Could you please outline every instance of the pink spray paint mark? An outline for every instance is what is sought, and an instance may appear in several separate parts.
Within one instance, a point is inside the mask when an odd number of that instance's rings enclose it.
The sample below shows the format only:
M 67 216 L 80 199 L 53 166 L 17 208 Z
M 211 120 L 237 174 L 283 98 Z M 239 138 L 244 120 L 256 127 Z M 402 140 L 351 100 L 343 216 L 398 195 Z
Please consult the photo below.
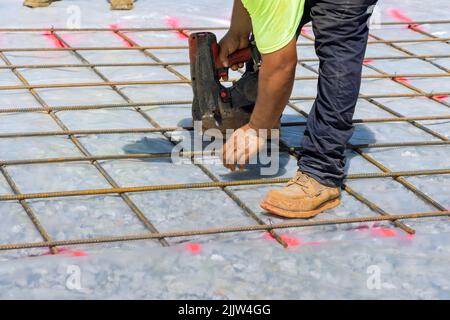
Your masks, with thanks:
M 83 251 L 72 251 L 71 254 L 73 256 L 79 257 L 83 256 L 87 256 L 87 253 Z
M 309 35 L 310 34 L 310 30 L 308 28 L 304 27 L 301 29 L 301 34 L 305 35 Z
M 398 21 L 403 22 L 408 22 L 406 23 L 412 22 L 414 21 L 400 10 L 396 8 L 391 8 L 389 9 L 388 10 L 388 14 L 393 18 Z M 406 26 L 409 28 L 414 28 L 418 30 L 421 30 L 421 27 L 417 24 L 411 23 Z
M 372 228 L 371 230 L 371 234 L 372 236 L 381 237 L 393 237 L 397 236 L 397 234 L 396 230 L 389 228 L 378 227 L 376 228 Z
M 183 40 L 188 39 L 189 36 L 186 31 L 182 30 L 181 25 L 179 19 L 170 16 L 166 16 L 165 19 L 167 26 L 174 30 L 178 38 Z
M 53 46 L 57 48 L 64 48 L 66 47 L 62 41 L 52 33 L 50 32 L 44 32 L 43 35 L 52 42 Z
M 69 249 L 63 247 L 59 247 L 58 250 L 57 254 L 64 255 L 68 255 L 76 257 L 87 256 L 88 254 L 84 251 L 73 251 Z M 50 251 L 46 251 L 46 252 L 38 255 L 40 256 L 48 256 L 53 255 Z
M 448 99 L 449 96 L 447 95 L 436 95 L 438 96 L 434 96 L 432 97 L 438 100 L 444 100 Z
M 409 79 L 405 77 L 394 77 L 394 81 L 395 80 L 399 82 L 408 83 L 409 81 Z
M 267 232 L 266 231 L 263 235 L 263 238 L 266 240 L 274 240 L 274 238 L 271 233 Z
M 370 232 L 371 236 L 376 237 L 397 237 L 401 239 L 407 239 L 409 240 L 414 238 L 416 234 L 399 234 L 396 229 L 383 227 L 375 225 L 371 227 L 366 225 L 362 225 L 352 229 L 352 230 L 356 232 Z
M 301 243 L 301 241 L 297 238 L 291 235 L 286 234 L 282 234 L 284 235 L 281 235 L 281 239 L 283 239 L 288 245 L 289 246 L 299 246 Z
M 361 225 L 352 229 L 355 232 L 370 232 L 371 235 L 377 237 L 394 237 L 398 235 L 395 229 L 378 226 L 375 225 L 371 227 L 372 226 L 365 225 Z
M 363 62 L 365 64 L 369 64 L 373 62 L 373 59 L 364 59 Z
M 301 245 L 301 240 L 291 235 L 286 234 L 282 234 L 281 236 L 280 234 L 281 239 L 286 242 L 289 247 L 292 246 L 297 246 Z M 266 231 L 263 235 L 263 238 L 267 240 L 275 240 L 275 239 L 271 233 L 267 232 Z
M 122 42 L 126 47 L 134 47 L 134 45 L 126 39 L 119 34 L 113 31 L 116 31 L 120 29 L 120 25 L 116 24 L 110 24 L 109 26 L 110 28 L 114 33 Z
M 193 254 L 199 254 L 201 252 L 202 248 L 200 244 L 196 243 L 187 243 L 185 246 L 186 250 Z

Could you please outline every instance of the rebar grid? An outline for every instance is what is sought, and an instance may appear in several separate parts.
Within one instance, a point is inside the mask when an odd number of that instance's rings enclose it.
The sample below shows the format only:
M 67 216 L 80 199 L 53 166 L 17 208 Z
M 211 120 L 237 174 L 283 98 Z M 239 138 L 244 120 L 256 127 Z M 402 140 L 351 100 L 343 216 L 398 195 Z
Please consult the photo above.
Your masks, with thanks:
M 139 62 L 119 63 L 121 62 L 113 63 L 94 63 L 78 64 L 74 63 L 70 64 L 18 64 L 7 66 L 0 66 L 0 69 L 35 69 L 58 68 L 75 68 L 98 67 L 126 67 L 149 66 L 165 66 L 169 65 L 174 66 L 185 66 L 189 65 L 189 62 L 175 62 Z M 416 59 L 416 57 L 408 56 L 375 56 L 371 57 L 369 56 L 364 59 L 371 60 L 401 60 Z M 439 54 L 435 55 L 417 55 L 417 57 L 426 59 L 429 58 L 450 58 L 450 55 L 446 54 Z M 317 62 L 320 60 L 317 58 L 301 58 L 297 60 L 300 62 Z M 406 75 L 395 75 L 398 77 L 404 76 Z M 301 79 L 300 77 L 296 77 L 297 80 Z M 431 74 L 432 77 L 435 74 Z
M 147 106 L 187 105 L 192 101 L 151 101 L 139 103 L 133 101 L 117 86 L 140 85 L 190 84 L 190 80 L 171 66 L 187 66 L 188 62 L 165 62 L 149 50 L 160 49 L 187 49 L 187 46 L 141 46 L 124 32 L 146 32 L 175 31 L 169 28 L 142 28 L 112 29 L 102 28 L 72 29 L 0 29 L 0 32 L 50 32 L 64 46 L 60 48 L 0 48 L 0 58 L 6 63 L 0 69 L 10 69 L 23 84 L 14 86 L 0 86 L 0 90 L 27 90 L 41 106 L 12 106 L 0 107 L 0 113 L 46 112 L 61 129 L 61 131 L 0 133 L 0 138 L 17 138 L 55 136 L 67 136 L 83 156 L 36 159 L 0 160 L 0 171 L 15 194 L 0 196 L 0 201 L 18 201 L 21 205 L 43 238 L 43 242 L 7 244 L 0 244 L 0 250 L 49 247 L 52 253 L 57 253 L 57 246 L 152 239 L 158 239 L 162 245 L 169 245 L 166 238 L 213 234 L 230 232 L 269 231 L 283 247 L 288 245 L 274 230 L 278 229 L 299 227 L 374 221 L 389 221 L 406 232 L 411 233 L 416 232 L 399 220 L 447 216 L 450 212 L 441 204 L 407 181 L 402 177 L 415 176 L 450 174 L 450 168 L 409 171 L 393 171 L 366 153 L 362 149 L 414 146 L 444 146 L 450 143 L 447 137 L 417 122 L 424 120 L 450 120 L 450 115 L 406 117 L 374 99 L 386 97 L 425 97 L 446 107 L 450 105 L 439 97 L 450 95 L 450 92 L 426 92 L 402 80 L 402 78 L 440 78 L 449 76 L 449 70 L 429 59 L 450 57 L 450 55 L 417 55 L 401 47 L 401 44 L 437 42 L 449 43 L 450 38 L 439 38 L 416 27 L 421 24 L 449 24 L 450 20 L 440 21 L 383 23 L 380 25 L 407 25 L 411 31 L 421 33 L 426 38 L 410 39 L 386 40 L 372 34 L 370 44 L 385 44 L 399 51 L 400 56 L 388 56 L 366 57 L 367 60 L 386 60 L 421 59 L 440 69 L 444 73 L 388 73 L 367 63 L 364 64 L 378 74 L 363 75 L 363 79 L 388 79 L 407 87 L 412 93 L 364 95 L 360 97 L 394 116 L 389 118 L 354 119 L 354 123 L 363 123 L 406 122 L 431 135 L 434 140 L 391 143 L 370 143 L 347 146 L 378 168 L 382 172 L 351 174 L 347 175 L 346 179 L 392 178 L 425 202 L 440 210 L 435 212 L 422 212 L 411 214 L 392 215 L 345 184 L 343 190 L 379 215 L 369 217 L 319 220 L 271 224 L 267 224 L 228 187 L 247 185 L 262 185 L 283 183 L 289 180 L 283 178 L 231 181 L 223 182 L 203 165 L 194 163 L 198 167 L 210 178 L 212 182 L 142 186 L 136 187 L 120 187 L 100 164 L 100 160 L 144 159 L 171 157 L 169 153 L 91 155 L 76 136 L 86 135 L 144 133 L 161 133 L 171 142 L 171 137 L 168 133 L 179 130 L 192 130 L 192 127 L 162 127 L 141 108 Z M 148 229 L 150 233 L 139 235 L 100 237 L 87 239 L 53 240 L 48 234 L 26 200 L 75 196 L 102 195 L 106 194 L 119 195 L 122 199 Z M 251 217 L 258 225 L 166 232 L 159 232 L 132 200 L 128 197 L 128 193 L 157 191 L 162 190 L 180 190 L 192 188 L 219 188 Z M 70 191 L 33 193 L 23 194 L 19 189 L 7 170 L 7 166 L 18 165 L 28 165 L 61 162 L 79 162 L 92 164 L 112 187 L 107 189 L 94 189 Z M 132 108 L 142 116 L 149 124 L 149 128 L 80 130 L 69 130 L 55 112 L 62 111 L 107 109 L 109 108 Z M 99 104 L 72 106 L 49 106 L 35 89 L 47 88 L 92 87 L 108 86 L 124 99 L 124 104 Z M 30 84 L 18 69 L 44 69 L 46 68 L 89 68 L 101 78 L 102 82 L 88 83 Z M 178 78 L 174 80 L 110 81 L 97 67 L 137 67 L 139 66 L 163 67 Z M 72 47 L 57 33 L 58 31 L 101 32 L 112 32 L 129 43 L 132 47 Z M 4 53 L 9 52 L 34 52 L 37 51 L 69 51 L 81 62 L 78 64 L 12 64 Z M 79 51 L 91 51 L 128 50 L 138 50 L 149 58 L 151 62 L 139 63 L 90 63 Z M 315 96 L 291 97 L 288 105 L 306 118 L 308 114 L 296 104 L 296 100 L 313 100 Z M 312 72 L 318 72 L 306 62 L 318 62 L 316 58 L 300 58 L 298 63 Z M 200 151 L 191 151 L 181 155 L 192 160 L 196 157 L 214 155 Z M 196 30 L 225 30 L 220 27 L 214 28 L 184 28 L 175 30 L 184 34 Z M 297 157 L 297 148 L 288 146 L 281 143 L 282 151 L 288 152 Z M 306 125 L 305 121 L 282 123 L 282 127 Z M 297 44 L 300 47 L 313 45 L 313 39 L 307 35 L 301 34 L 309 42 Z M 307 80 L 316 80 L 317 76 L 296 77 L 296 81 Z
M 125 50 L 125 51 L 129 50 L 133 51 L 138 50 L 178 50 L 182 49 L 187 50 L 189 46 L 183 45 L 184 46 L 166 45 L 159 45 L 143 46 L 135 45 L 137 46 L 125 47 L 115 47 L 111 46 L 107 47 L 45 47 L 19 48 L 4 48 L 0 49 L 0 52 L 33 52 L 40 51 L 44 52 L 51 51 L 90 51 L 94 50 L 99 51 L 99 50 L 108 51 Z M 394 41 L 388 40 L 373 40 L 368 42 L 368 45 L 377 44 L 405 43 L 424 43 L 435 42 L 450 41 L 450 38 L 424 38 L 422 39 L 399 39 Z M 309 42 L 305 43 L 298 43 L 296 47 L 311 47 L 315 45 L 312 43 Z M 120 29 L 108 30 L 111 31 L 121 31 Z
M 55 88 L 91 87 L 114 86 L 144 85 L 153 85 L 176 84 L 190 84 L 192 80 L 186 79 L 182 79 L 178 80 L 170 80 L 124 81 L 115 81 L 93 82 L 64 83 L 60 84 L 38 84 L 20 85 L 0 86 L 0 90 L 9 90 L 32 89 Z M 392 79 L 394 80 L 400 78 L 433 78 L 450 77 L 450 74 L 446 73 L 440 74 L 390 74 L 368 75 L 363 75 L 361 79 Z M 316 80 L 319 78 L 315 76 L 303 76 L 299 77 L 295 77 L 295 80 Z M 239 79 L 230 78 L 229 80 L 225 81 L 230 83 Z M 97 68 L 94 64 L 90 64 L 86 67 Z M 170 64 L 161 64 L 161 66 L 167 66 Z M 421 93 L 427 96 L 428 93 Z M 17 69 L 17 67 L 13 67 L 12 69 Z

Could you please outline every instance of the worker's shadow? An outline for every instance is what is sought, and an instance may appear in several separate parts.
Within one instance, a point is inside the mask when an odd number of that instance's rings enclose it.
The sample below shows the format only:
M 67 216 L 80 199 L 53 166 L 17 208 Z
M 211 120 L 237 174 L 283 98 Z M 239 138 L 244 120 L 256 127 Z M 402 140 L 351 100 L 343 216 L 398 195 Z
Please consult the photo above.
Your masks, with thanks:
M 283 126 L 281 130 L 281 144 L 278 157 L 272 156 L 270 147 L 268 151 L 268 157 L 261 158 L 257 157 L 255 162 L 246 166 L 245 170 L 232 172 L 224 168 L 220 161 L 206 161 L 207 166 L 217 174 L 229 180 L 243 180 L 263 178 L 273 178 L 283 176 L 289 171 L 295 172 L 296 168 L 296 159 L 291 156 L 287 151 L 283 149 L 283 145 L 290 147 L 297 147 L 301 146 L 305 126 Z M 174 163 L 174 159 L 170 156 L 176 147 L 180 151 L 185 151 L 200 150 L 199 145 L 195 149 L 193 143 L 195 134 L 191 131 L 172 132 L 172 142 L 164 137 L 157 137 L 156 133 L 151 136 L 145 137 L 132 143 L 125 145 L 122 149 L 128 154 L 165 154 L 165 156 L 161 156 L 145 158 L 141 158 L 141 161 Z M 367 126 L 358 123 L 355 127 L 352 139 L 352 143 L 357 144 L 367 144 L 376 142 L 373 132 L 369 130 Z M 346 174 L 355 158 L 360 156 L 355 152 L 350 149 L 346 150 L 346 165 L 345 170 Z M 283 118 L 283 123 L 298 121 L 298 117 L 291 115 L 285 115 Z M 191 125 L 191 119 L 187 118 L 180 121 L 177 125 L 180 127 L 187 127 Z M 202 141 L 201 144 L 203 151 L 211 144 L 211 141 Z M 183 163 L 190 163 L 187 157 Z M 180 161 L 178 157 L 176 161 Z
M 126 154 L 155 154 L 158 156 L 152 156 L 139 158 L 139 160 L 147 162 L 160 163 L 189 164 L 191 161 L 188 154 L 186 157 L 180 157 L 180 152 L 198 151 L 201 150 L 205 151 L 203 155 L 199 154 L 195 154 L 195 162 L 206 166 L 215 174 L 220 176 L 228 180 L 244 180 L 261 178 L 262 175 L 267 178 L 280 176 L 286 172 L 285 167 L 288 162 L 292 160 L 286 152 L 280 152 L 279 157 L 268 147 L 267 157 L 258 157 L 255 162 L 247 165 L 245 170 L 233 172 L 225 168 L 217 156 L 211 156 L 207 150 L 215 140 L 207 141 L 198 140 L 194 146 L 194 133 L 191 131 L 178 131 L 170 133 L 172 142 L 164 137 L 152 134 L 130 143 L 126 144 L 123 149 Z
M 147 162 L 162 162 L 171 163 L 170 153 L 173 147 L 172 143 L 166 139 L 162 137 L 144 137 L 132 143 L 126 144 L 123 148 L 124 152 L 131 155 L 144 154 L 154 154 L 159 156 L 151 157 L 139 158 L 139 160 Z
M 158 134 L 150 134 L 145 137 L 125 145 L 123 149 L 126 154 L 159 154 L 159 156 L 152 156 L 139 158 L 140 161 L 151 162 L 182 164 L 192 163 L 188 157 L 183 158 L 179 157 L 179 151 L 191 151 L 208 150 L 214 140 L 202 139 L 194 144 L 195 136 L 194 131 L 185 130 L 166 133 L 171 136 L 171 141 Z M 280 152 L 279 156 L 269 147 L 265 157 L 257 157 L 255 163 L 248 164 L 244 171 L 237 171 L 233 172 L 225 168 L 217 156 L 212 158 L 206 151 L 203 155 L 195 155 L 197 163 L 203 164 L 216 174 L 228 180 L 239 180 L 256 179 L 261 178 L 262 174 L 266 178 L 276 177 L 281 176 L 286 173 L 285 165 L 294 160 L 285 152 Z M 186 118 L 177 123 L 177 127 L 191 127 L 192 121 L 190 118 Z
M 281 130 L 281 142 L 290 147 L 301 147 L 304 133 L 306 126 L 283 126 Z M 374 134 L 366 124 L 355 124 L 353 134 L 350 143 L 354 145 L 361 145 L 376 143 L 376 138 Z M 347 148 L 345 152 L 346 159 L 345 174 L 347 175 L 351 166 L 359 167 L 366 162 L 359 154 L 350 148 Z M 282 119 L 284 124 L 285 123 L 300 121 L 297 115 L 285 114 Z M 362 163 L 355 163 L 355 161 L 362 161 Z
M 174 133 L 168 132 L 167 135 L 173 135 L 172 142 L 160 134 L 158 133 L 153 133 L 132 143 L 127 144 L 122 148 L 126 154 L 155 154 L 160 156 L 144 158 L 140 158 L 141 161 L 150 162 L 159 162 L 172 163 L 173 161 L 171 155 L 175 147 L 179 142 L 181 138 L 189 133 L 187 131 L 179 133 L 177 132 Z M 179 127 L 188 127 L 192 125 L 192 120 L 187 118 L 181 121 L 176 125 Z M 190 151 L 187 147 L 184 151 Z

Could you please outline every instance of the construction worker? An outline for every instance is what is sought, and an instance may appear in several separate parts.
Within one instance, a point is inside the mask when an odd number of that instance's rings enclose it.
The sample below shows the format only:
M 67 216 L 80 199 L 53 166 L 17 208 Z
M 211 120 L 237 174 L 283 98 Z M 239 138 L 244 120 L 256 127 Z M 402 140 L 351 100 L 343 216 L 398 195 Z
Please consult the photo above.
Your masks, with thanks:
M 256 133 L 261 129 L 270 129 L 276 126 L 292 92 L 297 62 L 297 49 L 296 42 L 303 25 L 311 21 L 315 39 L 315 49 L 320 62 L 317 96 L 308 118 L 298 162 L 299 170 L 286 186 L 269 191 L 261 204 L 262 208 L 276 215 L 291 218 L 310 218 L 325 210 L 338 206 L 340 202 L 340 188 L 343 182 L 345 161 L 344 153 L 346 145 L 353 133 L 352 119 L 360 89 L 362 65 L 367 44 L 369 19 L 377 0 L 235 0 L 234 4 L 230 28 L 220 42 L 220 59 L 224 65 L 228 66 L 227 56 L 238 49 L 248 47 L 250 34 L 254 35 L 257 46 L 262 55 L 262 64 L 259 72 L 258 95 L 249 123 L 235 131 L 224 145 L 222 155 L 225 166 L 233 170 L 240 164 L 245 163 L 265 145 L 266 141 Z M 234 70 L 243 65 L 229 66 Z
M 133 4 L 134 0 L 109 0 L 111 7 L 109 7 L 113 10 L 129 10 L 133 8 Z M 60 0 L 24 0 L 24 6 L 30 7 L 32 8 L 41 7 L 45 7 L 49 6 L 52 2 L 58 1 Z

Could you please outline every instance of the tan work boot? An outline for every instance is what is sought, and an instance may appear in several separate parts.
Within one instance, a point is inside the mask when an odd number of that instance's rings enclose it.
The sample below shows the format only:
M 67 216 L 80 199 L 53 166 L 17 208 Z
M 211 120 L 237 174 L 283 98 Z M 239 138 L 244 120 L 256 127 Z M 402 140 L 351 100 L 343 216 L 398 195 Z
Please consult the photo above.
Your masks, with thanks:
M 113 10 L 131 10 L 133 7 L 134 0 L 110 0 L 110 5 L 111 3 L 110 9 Z
M 25 6 L 33 8 L 40 7 L 46 7 L 50 5 L 53 1 L 51 0 L 25 0 L 23 4 Z
M 329 187 L 321 184 L 310 176 L 298 171 L 295 177 L 288 182 L 287 186 L 269 191 L 266 197 L 263 201 L 260 206 L 271 213 L 280 216 L 290 218 L 310 218 L 328 209 L 334 208 L 340 204 L 340 188 L 334 187 Z

